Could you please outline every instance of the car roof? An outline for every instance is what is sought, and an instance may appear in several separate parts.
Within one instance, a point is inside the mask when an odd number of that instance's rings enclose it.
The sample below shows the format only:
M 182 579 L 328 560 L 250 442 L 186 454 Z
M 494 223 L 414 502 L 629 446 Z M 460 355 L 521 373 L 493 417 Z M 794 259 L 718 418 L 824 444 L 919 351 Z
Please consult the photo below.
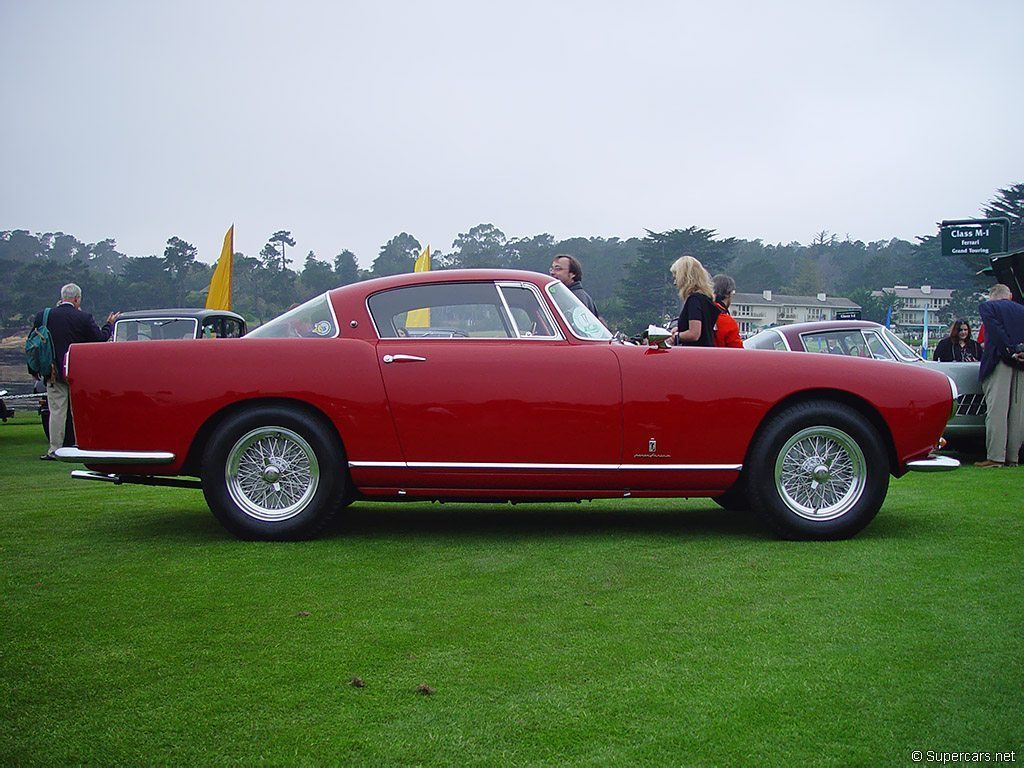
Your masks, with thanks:
M 804 333 L 830 331 L 837 331 L 850 329 L 881 328 L 880 324 L 872 321 L 858 320 L 831 320 L 827 321 L 812 321 L 779 326 L 764 329 L 758 332 L 776 331 L 785 335 L 794 337 Z
M 452 282 L 518 281 L 532 283 L 543 286 L 556 279 L 544 273 L 524 270 L 487 269 L 463 269 L 441 270 L 429 272 L 411 272 L 357 282 L 334 289 L 330 293 L 340 292 L 346 294 L 357 293 L 372 294 L 384 290 L 412 285 Z
M 200 308 L 167 308 L 163 309 L 123 311 L 118 320 L 162 319 L 167 318 L 188 318 L 202 321 L 210 317 L 227 317 L 244 320 L 242 316 L 232 311 Z

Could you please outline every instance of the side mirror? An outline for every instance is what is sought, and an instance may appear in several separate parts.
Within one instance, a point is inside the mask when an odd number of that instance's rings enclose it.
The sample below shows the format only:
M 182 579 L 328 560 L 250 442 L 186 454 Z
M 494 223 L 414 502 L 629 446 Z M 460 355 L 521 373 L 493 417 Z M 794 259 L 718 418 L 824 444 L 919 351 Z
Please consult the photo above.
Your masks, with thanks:
M 673 335 L 666 329 L 658 326 L 650 325 L 645 334 L 647 342 L 650 347 L 655 347 L 661 349 L 667 348 L 667 340 Z

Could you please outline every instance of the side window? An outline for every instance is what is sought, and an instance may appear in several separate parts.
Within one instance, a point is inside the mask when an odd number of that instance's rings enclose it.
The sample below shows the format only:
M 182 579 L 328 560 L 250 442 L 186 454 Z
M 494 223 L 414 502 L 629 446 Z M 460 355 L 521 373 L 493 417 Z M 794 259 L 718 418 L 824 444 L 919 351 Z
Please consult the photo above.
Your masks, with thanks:
M 892 360 L 894 357 L 876 333 L 869 331 L 864 333 L 871 358 L 878 359 Z
M 811 352 L 866 357 L 870 356 L 865 347 L 865 339 L 858 328 L 845 331 L 834 331 L 804 334 L 801 337 L 805 350 Z
M 537 295 L 527 287 L 519 285 L 501 285 L 500 290 L 508 307 L 519 336 L 523 338 L 558 338 L 559 336 L 550 317 L 541 304 Z
M 756 349 L 782 351 L 787 351 L 787 347 L 785 342 L 781 335 L 776 331 L 772 330 L 766 330 L 756 335 L 745 345 L 749 348 Z
M 241 325 L 238 320 L 228 317 L 210 317 L 204 321 L 201 334 L 201 338 L 237 338 L 241 336 Z
M 423 338 L 508 338 L 516 336 L 514 330 L 509 326 L 497 288 L 493 283 L 452 283 L 411 286 L 378 293 L 368 299 L 368 307 L 380 338 L 418 337 Z

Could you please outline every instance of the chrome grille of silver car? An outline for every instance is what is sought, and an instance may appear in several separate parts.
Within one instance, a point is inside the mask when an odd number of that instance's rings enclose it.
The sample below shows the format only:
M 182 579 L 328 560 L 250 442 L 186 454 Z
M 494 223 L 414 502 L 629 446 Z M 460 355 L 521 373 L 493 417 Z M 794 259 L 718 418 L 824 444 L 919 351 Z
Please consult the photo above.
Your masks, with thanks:
M 957 399 L 957 405 L 956 416 L 973 416 L 984 415 L 987 411 L 983 393 L 970 393 L 961 395 Z

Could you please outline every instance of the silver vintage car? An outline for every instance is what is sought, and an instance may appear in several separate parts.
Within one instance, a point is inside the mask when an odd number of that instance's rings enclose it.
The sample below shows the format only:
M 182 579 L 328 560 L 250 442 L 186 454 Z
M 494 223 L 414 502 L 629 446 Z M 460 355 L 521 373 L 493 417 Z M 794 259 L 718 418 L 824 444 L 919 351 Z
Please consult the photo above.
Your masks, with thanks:
M 979 379 L 979 363 L 941 363 L 922 360 L 919 354 L 889 329 L 877 323 L 859 320 L 834 320 L 791 324 L 762 330 L 744 342 L 745 348 L 834 354 L 903 362 L 909 364 L 935 368 L 950 377 L 958 389 L 957 411 L 947 426 L 943 436 L 950 440 L 982 440 L 985 434 L 985 403 Z

